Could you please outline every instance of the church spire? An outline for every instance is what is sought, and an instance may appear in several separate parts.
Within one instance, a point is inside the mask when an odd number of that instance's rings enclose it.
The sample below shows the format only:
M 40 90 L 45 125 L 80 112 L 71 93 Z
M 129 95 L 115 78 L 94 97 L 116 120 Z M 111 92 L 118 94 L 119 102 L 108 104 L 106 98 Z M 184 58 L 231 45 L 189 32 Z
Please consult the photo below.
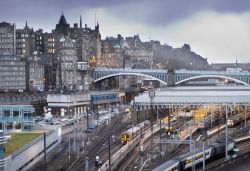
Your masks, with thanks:
M 82 19 L 80 14 L 80 29 L 82 29 Z

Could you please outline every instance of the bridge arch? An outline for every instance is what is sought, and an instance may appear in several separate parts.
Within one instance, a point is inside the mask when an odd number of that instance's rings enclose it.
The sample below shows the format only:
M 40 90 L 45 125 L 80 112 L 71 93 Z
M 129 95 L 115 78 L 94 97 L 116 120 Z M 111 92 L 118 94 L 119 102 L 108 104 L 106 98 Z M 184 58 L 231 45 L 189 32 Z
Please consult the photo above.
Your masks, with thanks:
M 231 77 L 220 75 L 202 75 L 200 76 L 196 76 L 190 77 L 186 79 L 176 82 L 175 85 L 179 85 L 183 83 L 188 81 L 197 79 L 202 78 L 219 78 L 231 80 L 237 82 L 235 83 L 240 83 L 244 85 L 250 85 L 248 84 L 247 83 L 237 79 Z
M 95 84 L 97 82 L 111 77 L 118 76 L 130 75 L 131 77 L 131 75 L 138 76 L 146 77 L 151 79 L 156 80 L 165 85 L 167 85 L 167 82 L 164 81 L 155 77 L 148 75 L 140 73 L 117 73 L 113 74 L 110 74 L 103 77 L 99 78 L 95 80 L 94 81 Z

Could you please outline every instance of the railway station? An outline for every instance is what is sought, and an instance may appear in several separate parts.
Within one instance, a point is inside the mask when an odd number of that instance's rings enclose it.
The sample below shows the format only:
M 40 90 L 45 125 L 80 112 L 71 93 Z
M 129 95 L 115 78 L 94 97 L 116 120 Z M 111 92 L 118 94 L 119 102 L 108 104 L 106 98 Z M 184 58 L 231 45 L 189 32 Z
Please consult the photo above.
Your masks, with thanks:
M 204 163 L 202 158 L 198 156 L 205 156 L 204 161 L 211 157 L 202 154 L 202 144 L 204 147 L 204 152 L 206 153 L 210 146 L 216 146 L 221 143 L 225 145 L 219 145 L 223 150 L 223 155 L 226 161 L 238 155 L 237 152 L 231 153 L 240 149 L 232 147 L 232 142 L 236 144 L 235 139 L 240 136 L 249 135 L 248 118 L 249 118 L 250 86 L 189 86 L 181 87 L 172 87 L 156 89 L 149 89 L 148 91 L 136 96 L 132 104 L 134 111 L 133 122 L 138 123 L 145 119 L 150 120 L 152 124 L 161 125 L 159 131 L 161 135 L 158 138 L 155 132 L 156 137 L 154 141 L 155 148 L 148 153 L 152 156 L 158 160 L 153 162 L 147 162 L 150 169 L 160 170 L 164 168 L 168 170 L 166 166 L 168 165 L 170 169 L 182 170 L 170 164 L 174 160 L 179 160 L 180 156 L 185 158 L 185 166 L 194 169 L 195 165 Z M 171 159 L 170 154 L 181 144 L 189 144 L 189 149 L 183 155 L 177 155 Z M 187 135 L 188 139 L 180 138 L 183 133 Z M 193 163 L 189 167 L 186 159 L 188 159 Z

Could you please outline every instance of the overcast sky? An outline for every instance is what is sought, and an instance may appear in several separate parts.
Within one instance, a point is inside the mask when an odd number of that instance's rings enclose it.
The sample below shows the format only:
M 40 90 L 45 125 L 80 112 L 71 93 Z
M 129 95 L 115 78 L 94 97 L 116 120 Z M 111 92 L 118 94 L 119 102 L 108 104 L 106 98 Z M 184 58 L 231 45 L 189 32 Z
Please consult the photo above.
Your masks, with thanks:
M 33 26 L 35 29 L 39 28 L 43 28 L 47 31 L 53 29 L 58 21 L 62 10 L 68 22 L 72 25 L 76 22 L 79 22 L 79 16 L 82 15 L 83 23 L 93 28 L 95 23 L 95 16 L 100 25 L 100 31 L 103 39 L 107 36 L 115 36 L 119 33 L 125 36 L 132 36 L 138 33 L 143 41 L 154 40 L 160 40 L 163 45 L 165 43 L 174 47 L 180 47 L 185 43 L 190 44 L 192 50 L 205 58 L 210 62 L 235 62 L 236 58 L 240 62 L 250 62 L 250 0 L 0 0 L 0 22 L 5 21 L 17 24 L 17 28 L 23 28 L 27 19 L 29 26 Z

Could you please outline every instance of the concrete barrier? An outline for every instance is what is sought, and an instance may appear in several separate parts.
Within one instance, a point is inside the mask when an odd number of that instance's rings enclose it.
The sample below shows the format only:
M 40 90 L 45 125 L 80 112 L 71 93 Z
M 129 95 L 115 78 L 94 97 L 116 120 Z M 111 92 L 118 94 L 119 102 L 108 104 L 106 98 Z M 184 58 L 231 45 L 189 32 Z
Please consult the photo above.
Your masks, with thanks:
M 44 136 L 42 135 L 37 138 L 29 143 L 20 148 L 7 157 L 7 163 L 5 167 L 2 169 L 5 171 L 9 171 L 26 170 L 32 166 L 34 164 L 44 157 Z M 61 141 L 61 129 L 53 129 L 55 130 L 50 130 L 46 132 L 46 151 L 47 153 L 57 146 Z

